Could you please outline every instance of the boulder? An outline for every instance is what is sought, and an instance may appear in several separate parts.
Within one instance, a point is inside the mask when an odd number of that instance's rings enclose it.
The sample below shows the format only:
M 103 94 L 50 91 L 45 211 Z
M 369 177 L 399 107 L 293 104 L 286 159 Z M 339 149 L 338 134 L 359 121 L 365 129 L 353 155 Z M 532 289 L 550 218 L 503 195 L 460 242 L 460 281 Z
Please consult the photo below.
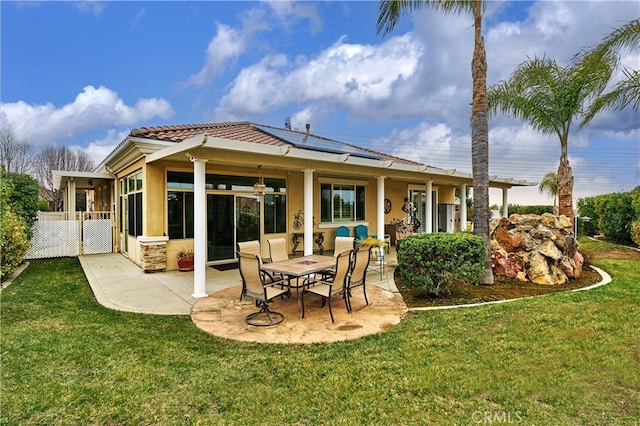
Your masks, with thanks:
M 562 285 L 570 279 L 575 279 L 581 276 L 584 259 L 578 250 L 577 243 L 573 235 L 571 221 L 565 216 L 556 216 L 546 213 L 540 216 L 532 214 L 520 215 L 514 214 L 507 218 L 502 218 L 492 221 L 490 228 L 492 258 L 495 274 L 546 285 Z

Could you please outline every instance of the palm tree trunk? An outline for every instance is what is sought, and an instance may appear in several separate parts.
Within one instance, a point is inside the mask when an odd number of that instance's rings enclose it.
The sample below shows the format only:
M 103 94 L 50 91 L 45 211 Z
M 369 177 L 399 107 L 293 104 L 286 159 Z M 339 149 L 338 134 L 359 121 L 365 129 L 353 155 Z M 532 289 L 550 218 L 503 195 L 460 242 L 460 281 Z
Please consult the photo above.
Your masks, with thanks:
M 574 214 L 572 198 L 574 180 L 568 157 L 568 132 L 565 132 L 561 137 L 561 156 L 557 174 L 558 182 L 559 215 L 564 215 L 571 219 L 572 219 Z
M 486 54 L 482 32 L 482 18 L 481 9 L 479 5 L 474 15 L 475 21 L 475 36 L 474 51 L 472 63 L 473 95 L 471 121 L 472 165 L 473 181 L 474 220 L 474 234 L 480 236 L 486 241 L 487 251 L 485 262 L 485 273 L 481 284 L 494 284 L 490 251 L 489 224 L 489 180 L 488 173 L 489 145 L 488 130 L 486 77 L 487 71 Z

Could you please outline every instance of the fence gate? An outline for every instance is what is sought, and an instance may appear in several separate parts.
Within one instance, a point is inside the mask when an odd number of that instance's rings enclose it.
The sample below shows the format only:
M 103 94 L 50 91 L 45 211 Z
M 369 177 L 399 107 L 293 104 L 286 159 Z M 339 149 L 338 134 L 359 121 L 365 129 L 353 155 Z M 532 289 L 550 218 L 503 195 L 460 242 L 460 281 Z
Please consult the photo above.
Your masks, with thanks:
M 111 212 L 39 212 L 37 220 L 34 224 L 31 246 L 26 255 L 26 259 L 61 257 L 70 257 L 87 254 L 111 253 L 113 249 L 113 225 Z

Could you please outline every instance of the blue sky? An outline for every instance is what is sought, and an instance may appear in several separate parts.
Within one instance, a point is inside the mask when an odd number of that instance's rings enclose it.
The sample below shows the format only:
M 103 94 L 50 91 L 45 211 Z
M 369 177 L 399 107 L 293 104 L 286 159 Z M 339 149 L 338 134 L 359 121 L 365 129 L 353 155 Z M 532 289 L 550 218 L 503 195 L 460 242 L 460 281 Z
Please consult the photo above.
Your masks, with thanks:
M 473 45 L 473 28 L 470 18 L 442 15 L 428 8 L 405 17 L 392 33 L 384 37 L 375 33 L 378 2 L 250 1 L 220 2 L 1 2 L 1 122 L 37 150 L 50 144 L 76 146 L 86 150 L 97 165 L 135 127 L 243 120 L 283 127 L 286 116 L 300 130 L 309 122 L 314 133 L 437 166 L 471 172 L 469 119 L 471 95 L 470 63 Z M 515 66 L 528 58 L 545 55 L 564 65 L 580 50 L 597 43 L 612 30 L 640 16 L 639 1 L 577 1 L 497 2 L 490 2 L 484 22 L 489 86 L 509 77 Z M 589 126 L 570 136 L 569 152 L 575 178 L 574 198 L 631 189 L 640 183 L 640 115 L 629 109 L 600 115 Z M 560 151 L 558 139 L 533 132 L 529 127 L 502 115 L 490 119 L 490 174 L 536 181 L 557 168 Z M 511 190 L 509 202 L 521 204 L 552 203 L 535 188 Z M 640 65 L 639 49 L 623 53 L 623 65 L 637 69 Z M 491 192 L 491 203 L 501 203 L 500 191 Z

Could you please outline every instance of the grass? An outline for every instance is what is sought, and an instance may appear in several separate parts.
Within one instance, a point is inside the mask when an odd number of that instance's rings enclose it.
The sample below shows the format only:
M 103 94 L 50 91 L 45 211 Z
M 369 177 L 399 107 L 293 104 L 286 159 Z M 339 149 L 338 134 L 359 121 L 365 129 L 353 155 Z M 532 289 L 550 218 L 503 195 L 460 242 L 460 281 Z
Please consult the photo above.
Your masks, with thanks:
M 612 284 L 586 292 L 558 294 L 543 298 L 477 308 L 409 314 L 406 320 L 382 334 L 342 343 L 307 345 L 250 344 L 226 340 L 205 334 L 183 316 L 160 317 L 111 311 L 96 303 L 76 258 L 35 262 L 10 286 L 2 291 L 2 355 L 0 424 L 105 424 L 109 425 L 250 424 L 494 424 L 501 423 L 582 425 L 586 424 L 637 425 L 640 414 L 640 260 L 594 256 L 596 265 L 612 274 Z

